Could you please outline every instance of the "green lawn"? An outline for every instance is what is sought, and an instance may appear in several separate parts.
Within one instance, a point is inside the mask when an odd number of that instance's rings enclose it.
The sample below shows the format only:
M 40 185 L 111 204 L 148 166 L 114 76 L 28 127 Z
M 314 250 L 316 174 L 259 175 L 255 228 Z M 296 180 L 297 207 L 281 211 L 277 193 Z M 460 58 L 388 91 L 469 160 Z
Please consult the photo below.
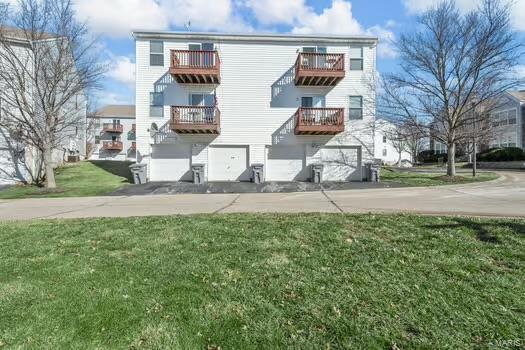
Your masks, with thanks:
M 100 219 L 0 224 L 0 348 L 69 349 L 336 349 L 456 349 L 483 348 L 506 341 L 523 340 L 525 324 L 525 220 L 498 220 L 409 216 L 349 215 L 251 215 L 243 214 L 160 217 L 125 219 Z
M 395 182 L 410 186 L 434 186 L 480 182 L 493 180 L 498 178 L 497 174 L 489 172 L 480 172 L 475 178 L 470 174 L 462 173 L 457 176 L 452 178 L 444 175 L 445 174 L 425 173 L 405 171 L 397 171 L 387 168 L 381 168 L 381 181 L 386 182 Z
M 58 188 L 50 192 L 44 188 L 29 185 L 12 187 L 4 191 L 0 191 L 0 199 L 32 198 L 53 197 L 67 197 L 104 195 L 130 183 L 132 181 L 129 169 L 130 162 L 106 161 L 87 161 L 78 163 L 66 165 L 57 169 L 55 173 Z

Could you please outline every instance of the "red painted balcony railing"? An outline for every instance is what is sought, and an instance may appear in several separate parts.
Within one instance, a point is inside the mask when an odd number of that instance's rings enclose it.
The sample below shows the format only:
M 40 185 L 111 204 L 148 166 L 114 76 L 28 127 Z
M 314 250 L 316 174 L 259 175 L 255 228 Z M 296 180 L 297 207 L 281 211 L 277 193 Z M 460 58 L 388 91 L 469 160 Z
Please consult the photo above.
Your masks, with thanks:
M 320 86 L 334 86 L 345 77 L 345 55 L 343 54 L 315 53 L 299 53 L 295 65 L 295 85 Z
M 300 107 L 295 114 L 295 135 L 334 135 L 344 131 L 344 108 L 314 108 Z
M 103 149 L 107 150 L 122 151 L 123 147 L 123 143 L 120 141 L 103 141 Z
M 202 50 L 198 51 L 188 50 L 171 50 L 171 57 L 170 74 L 180 83 L 203 84 L 216 84 L 220 83 L 220 59 L 217 51 L 206 51 Z
M 103 125 L 102 132 L 107 132 L 122 133 L 123 131 L 123 126 L 122 124 L 104 123 Z
M 220 134 L 220 110 L 215 106 L 171 106 L 171 117 L 170 126 L 172 130 L 178 133 L 199 133 Z

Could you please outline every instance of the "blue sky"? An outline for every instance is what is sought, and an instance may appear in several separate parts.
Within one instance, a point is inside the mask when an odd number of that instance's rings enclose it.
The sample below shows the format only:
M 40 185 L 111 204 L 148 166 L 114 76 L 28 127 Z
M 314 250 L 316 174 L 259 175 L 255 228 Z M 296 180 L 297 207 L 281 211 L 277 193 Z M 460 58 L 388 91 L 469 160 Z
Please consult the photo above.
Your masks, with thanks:
M 130 33 L 134 29 L 161 30 L 184 30 L 184 24 L 191 20 L 191 31 L 308 33 L 315 34 L 367 34 L 379 36 L 381 45 L 378 49 L 378 71 L 385 72 L 395 70 L 397 64 L 396 55 L 392 42 L 402 33 L 413 29 L 416 16 L 440 0 L 235 0 L 74 0 L 79 19 L 87 21 L 94 33 L 99 33 L 103 44 L 103 56 L 112 64 L 104 81 L 104 90 L 100 92 L 96 107 L 109 103 L 134 103 L 134 43 Z M 521 40 L 525 39 L 525 0 L 514 0 L 513 22 Z M 482 0 L 456 0 L 459 8 L 464 11 L 474 8 Z M 525 74 L 525 65 L 519 69 Z

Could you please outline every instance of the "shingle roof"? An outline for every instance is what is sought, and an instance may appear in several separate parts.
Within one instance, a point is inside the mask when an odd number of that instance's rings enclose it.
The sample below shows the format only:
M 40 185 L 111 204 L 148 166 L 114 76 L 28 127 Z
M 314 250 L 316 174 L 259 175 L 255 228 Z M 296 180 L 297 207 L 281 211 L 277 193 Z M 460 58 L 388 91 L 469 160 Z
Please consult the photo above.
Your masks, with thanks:
M 509 91 L 510 96 L 511 95 L 522 102 L 525 102 L 525 90 L 520 90 L 522 91 Z
M 40 35 L 32 35 L 30 31 L 26 31 L 20 28 L 13 27 L 9 26 L 3 26 L 0 26 L 0 34 L 6 38 L 15 39 L 24 41 L 33 40 L 43 40 L 57 37 L 56 35 L 49 33 L 42 32 Z
M 135 105 L 106 105 L 97 111 L 94 116 L 99 118 L 108 117 L 135 117 Z

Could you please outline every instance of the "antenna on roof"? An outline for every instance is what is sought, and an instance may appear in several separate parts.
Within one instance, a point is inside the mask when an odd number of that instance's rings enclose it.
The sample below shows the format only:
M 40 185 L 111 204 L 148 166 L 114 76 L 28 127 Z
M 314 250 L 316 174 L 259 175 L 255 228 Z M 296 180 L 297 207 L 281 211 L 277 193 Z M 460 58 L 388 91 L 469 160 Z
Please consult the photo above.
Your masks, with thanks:
M 188 22 L 184 24 L 184 27 L 188 32 L 191 31 L 191 21 L 189 20 Z

